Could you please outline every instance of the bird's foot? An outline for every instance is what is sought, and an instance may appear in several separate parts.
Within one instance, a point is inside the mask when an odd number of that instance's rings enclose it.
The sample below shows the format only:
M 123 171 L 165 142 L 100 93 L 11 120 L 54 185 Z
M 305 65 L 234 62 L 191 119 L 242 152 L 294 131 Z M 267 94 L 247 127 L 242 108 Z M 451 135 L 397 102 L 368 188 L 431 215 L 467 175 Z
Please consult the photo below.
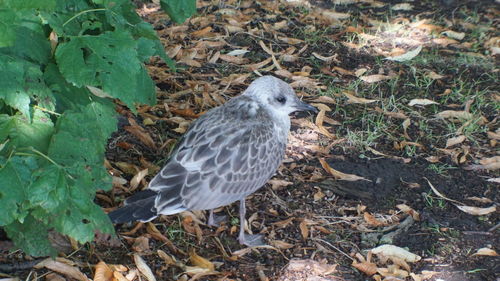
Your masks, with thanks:
M 262 246 L 266 245 L 263 240 L 263 235 L 253 234 L 242 234 L 244 235 L 240 235 L 238 239 L 240 244 L 242 244 L 251 247 L 258 246 Z
M 227 220 L 227 216 L 223 215 L 219 216 L 215 215 L 210 215 L 212 216 L 209 216 L 207 223 L 208 226 L 213 227 L 219 227 L 221 223 Z

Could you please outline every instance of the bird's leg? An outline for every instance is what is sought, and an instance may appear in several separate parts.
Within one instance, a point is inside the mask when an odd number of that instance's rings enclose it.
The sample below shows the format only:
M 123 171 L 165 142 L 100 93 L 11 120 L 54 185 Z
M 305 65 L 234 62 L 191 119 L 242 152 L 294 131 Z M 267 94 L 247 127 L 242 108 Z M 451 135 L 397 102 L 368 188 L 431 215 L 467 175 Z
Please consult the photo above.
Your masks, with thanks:
M 245 234 L 244 228 L 245 222 L 246 207 L 245 206 L 245 199 L 241 199 L 243 200 L 240 200 L 240 210 L 239 208 L 240 216 L 240 228 L 239 235 L 238 239 L 240 243 L 251 247 L 252 246 L 261 246 L 266 244 L 262 241 L 262 235 L 257 235 Z
M 216 227 L 220 226 L 220 223 L 226 220 L 226 216 L 223 215 L 221 216 L 214 215 L 214 209 L 210 209 L 209 213 L 209 217 L 207 223 L 208 226 L 212 226 Z

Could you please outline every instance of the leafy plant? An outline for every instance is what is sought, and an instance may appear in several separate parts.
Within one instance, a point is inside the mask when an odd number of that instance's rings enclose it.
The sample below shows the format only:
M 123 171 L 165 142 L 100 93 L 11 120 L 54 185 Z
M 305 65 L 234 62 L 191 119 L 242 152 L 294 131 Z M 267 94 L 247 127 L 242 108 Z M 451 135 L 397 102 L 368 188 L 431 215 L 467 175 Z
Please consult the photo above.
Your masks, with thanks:
M 153 28 L 136 14 L 135 8 L 129 0 L 36 0 L 30 1 L 2 0 L 0 4 L 0 225 L 17 246 L 28 254 L 37 256 L 55 254 L 48 238 L 49 231 L 55 231 L 69 236 L 82 243 L 93 240 L 95 230 L 113 234 L 113 228 L 106 214 L 94 203 L 95 191 L 111 189 L 111 178 L 103 166 L 106 141 L 116 129 L 116 120 L 113 99 L 120 100 L 134 112 L 136 103 L 154 104 L 155 100 L 154 84 L 145 69 L 144 62 L 152 56 L 160 56 L 171 68 L 174 64 L 167 56 Z M 195 0 L 163 0 L 162 5 L 174 21 L 182 22 L 195 11 Z

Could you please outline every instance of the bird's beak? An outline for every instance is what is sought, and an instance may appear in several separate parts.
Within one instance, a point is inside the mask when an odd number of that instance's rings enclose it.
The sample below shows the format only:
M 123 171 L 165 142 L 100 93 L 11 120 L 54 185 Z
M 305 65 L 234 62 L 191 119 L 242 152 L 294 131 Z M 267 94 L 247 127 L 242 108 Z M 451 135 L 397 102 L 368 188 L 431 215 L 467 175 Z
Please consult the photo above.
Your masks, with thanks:
M 297 104 L 293 107 L 297 110 L 295 111 L 311 111 L 315 113 L 318 113 L 318 110 L 313 106 L 299 100 L 297 100 L 296 103 Z

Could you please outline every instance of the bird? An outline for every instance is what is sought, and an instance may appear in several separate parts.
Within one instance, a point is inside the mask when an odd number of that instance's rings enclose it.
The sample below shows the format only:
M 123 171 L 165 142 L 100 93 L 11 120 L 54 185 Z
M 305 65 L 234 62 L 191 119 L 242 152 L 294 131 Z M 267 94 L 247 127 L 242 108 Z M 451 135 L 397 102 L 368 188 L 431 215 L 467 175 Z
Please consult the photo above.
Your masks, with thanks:
M 185 211 L 210 210 L 208 225 L 215 225 L 213 210 L 239 200 L 240 226 L 238 240 L 242 245 L 253 246 L 263 244 L 261 235 L 245 234 L 244 227 L 246 210 L 245 198 L 259 189 L 275 174 L 284 157 L 290 129 L 290 113 L 298 111 L 309 111 L 318 112 L 316 108 L 300 100 L 291 86 L 284 81 L 273 76 L 263 76 L 254 80 L 242 94 L 232 98 L 222 105 L 208 111 L 193 122 L 174 148 L 162 169 L 150 182 L 147 188 L 134 194 L 125 200 L 122 207 L 107 214 L 113 223 L 122 223 L 134 221 L 148 222 L 161 215 L 172 215 Z

